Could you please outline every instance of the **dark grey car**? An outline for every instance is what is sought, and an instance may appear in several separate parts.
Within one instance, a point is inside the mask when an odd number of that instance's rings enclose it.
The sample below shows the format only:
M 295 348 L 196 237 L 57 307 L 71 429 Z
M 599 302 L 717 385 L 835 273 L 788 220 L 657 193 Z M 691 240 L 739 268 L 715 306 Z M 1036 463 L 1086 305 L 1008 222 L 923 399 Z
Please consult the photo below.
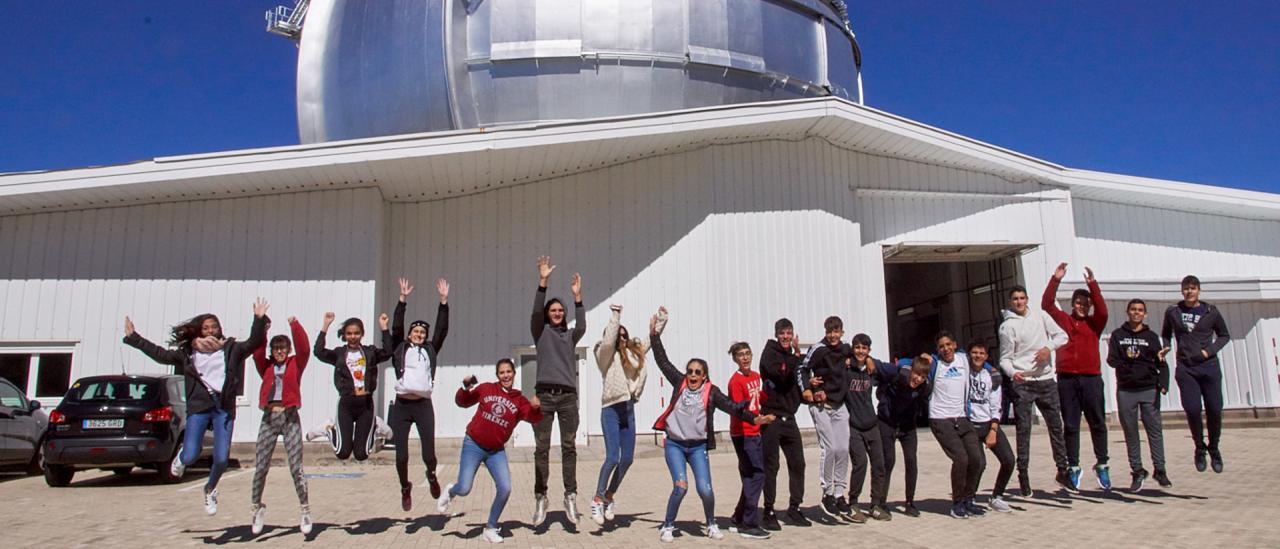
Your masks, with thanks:
M 42 465 L 41 443 L 46 427 L 46 417 L 38 411 L 41 404 L 37 401 L 29 400 L 21 390 L 7 380 L 0 379 L 0 468 L 7 470 L 23 470 L 33 474 L 40 473 Z

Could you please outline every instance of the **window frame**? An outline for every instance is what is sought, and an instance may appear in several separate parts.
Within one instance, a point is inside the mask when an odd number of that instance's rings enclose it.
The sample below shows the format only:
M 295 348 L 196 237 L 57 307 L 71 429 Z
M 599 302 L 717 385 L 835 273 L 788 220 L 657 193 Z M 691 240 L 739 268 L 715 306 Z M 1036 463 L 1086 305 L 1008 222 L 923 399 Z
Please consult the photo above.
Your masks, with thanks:
M 17 387 L 28 402 L 39 401 L 44 405 L 55 404 L 61 401 L 65 393 L 54 396 L 36 397 L 41 367 L 41 355 L 69 355 L 70 366 L 67 370 L 67 379 L 66 384 L 69 390 L 76 378 L 76 370 L 79 341 L 0 341 L 0 354 L 7 355 L 29 355 L 26 387 Z

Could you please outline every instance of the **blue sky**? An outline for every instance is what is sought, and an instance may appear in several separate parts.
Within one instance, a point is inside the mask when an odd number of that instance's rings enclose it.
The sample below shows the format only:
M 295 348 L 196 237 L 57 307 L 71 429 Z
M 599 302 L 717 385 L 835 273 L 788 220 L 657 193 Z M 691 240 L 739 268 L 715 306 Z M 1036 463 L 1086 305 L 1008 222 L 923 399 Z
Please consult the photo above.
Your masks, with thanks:
M 868 105 L 951 131 L 1072 167 L 1280 192 L 1280 31 L 1280 1 L 1264 0 L 1211 2 L 1175 0 L 1039 2 L 894 0 L 851 2 L 851 12 L 864 56 L 864 82 Z M 76 2 L 0 1 L 6 16 L 0 23 L 0 172 L 113 164 L 162 156 L 298 143 L 293 96 L 297 50 L 290 41 L 264 33 L 263 12 L 281 1 L 194 2 L 81 0 Z

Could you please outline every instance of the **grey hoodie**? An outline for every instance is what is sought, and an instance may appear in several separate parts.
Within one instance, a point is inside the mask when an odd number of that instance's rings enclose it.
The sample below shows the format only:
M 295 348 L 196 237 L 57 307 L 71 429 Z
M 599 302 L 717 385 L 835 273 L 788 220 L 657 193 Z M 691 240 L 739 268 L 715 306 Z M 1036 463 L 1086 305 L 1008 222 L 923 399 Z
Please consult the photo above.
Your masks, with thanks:
M 999 367 L 1011 381 L 1016 373 L 1021 372 L 1027 381 L 1042 381 L 1055 379 L 1055 372 L 1052 362 L 1036 363 L 1035 356 L 1039 349 L 1046 347 L 1054 351 L 1068 342 L 1068 335 L 1047 313 L 1042 310 L 1028 308 L 1026 316 L 1021 316 L 1010 310 L 1003 310 L 1003 322 L 999 329 L 1000 353 Z

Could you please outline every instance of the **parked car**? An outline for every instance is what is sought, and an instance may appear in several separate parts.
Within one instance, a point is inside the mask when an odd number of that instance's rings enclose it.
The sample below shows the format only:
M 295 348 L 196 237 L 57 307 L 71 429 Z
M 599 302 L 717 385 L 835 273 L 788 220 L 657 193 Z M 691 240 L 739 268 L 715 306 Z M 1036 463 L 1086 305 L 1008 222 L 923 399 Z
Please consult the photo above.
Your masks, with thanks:
M 7 470 L 23 470 L 33 474 L 39 473 L 42 465 L 41 442 L 46 426 L 44 414 L 40 413 L 40 402 L 27 399 L 24 393 L 8 380 L 0 379 L 0 468 Z
M 177 482 L 182 479 L 171 474 L 170 463 L 178 458 L 186 424 L 186 408 L 183 378 L 179 376 L 108 375 L 88 377 L 75 381 L 61 403 L 50 413 L 44 448 L 44 473 L 48 486 L 68 486 L 77 470 L 104 469 L 119 474 L 128 474 L 136 466 L 156 470 L 165 482 Z M 207 439 L 202 457 L 208 457 L 213 444 Z

